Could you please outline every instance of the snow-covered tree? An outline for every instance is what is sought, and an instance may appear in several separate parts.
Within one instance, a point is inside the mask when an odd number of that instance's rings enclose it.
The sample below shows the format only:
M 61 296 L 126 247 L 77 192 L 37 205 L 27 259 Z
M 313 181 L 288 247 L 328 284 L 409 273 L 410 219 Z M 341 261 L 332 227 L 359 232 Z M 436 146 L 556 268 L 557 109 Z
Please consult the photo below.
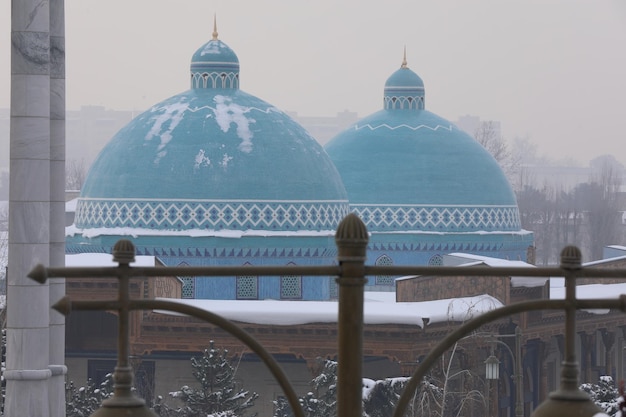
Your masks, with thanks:
M 66 399 L 66 417 L 88 417 L 100 407 L 103 400 L 107 399 L 113 395 L 113 385 L 112 374 L 107 374 L 105 380 L 98 385 L 92 380 L 88 380 L 86 386 L 77 386 L 71 381 L 65 385 Z
M 609 416 L 616 416 L 619 409 L 620 394 L 617 387 L 615 385 L 613 377 L 604 375 L 606 376 L 600 376 L 598 383 L 585 383 L 580 385 L 580 389 L 588 394 L 593 402 L 597 405 Z
M 334 417 L 336 414 L 336 396 L 337 374 L 337 361 L 324 360 L 320 364 L 321 372 L 311 382 L 313 391 L 299 398 L 299 403 L 303 410 L 306 417 Z M 294 413 L 284 396 L 280 398 L 274 401 L 274 417 L 292 417 Z
M 326 359 L 321 366 L 320 374 L 311 381 L 312 391 L 298 399 L 306 417 L 336 417 L 336 404 L 337 362 Z M 378 380 L 364 378 L 362 382 L 363 386 L 362 397 L 363 416 L 368 417 L 388 417 L 392 415 L 398 401 L 410 378 L 406 377 L 397 377 Z M 443 390 L 426 377 L 421 386 L 419 392 L 415 395 L 407 410 L 407 416 L 435 416 L 440 411 Z M 275 408 L 273 417 L 293 417 L 294 414 L 285 397 L 281 397 L 274 401 Z
M 215 348 L 211 340 L 210 348 L 205 350 L 202 356 L 191 358 L 191 364 L 193 369 L 192 373 L 198 383 L 198 387 L 182 386 L 179 391 L 171 392 L 170 396 L 182 403 L 181 407 L 175 408 L 164 403 L 162 397 L 157 398 L 154 409 L 162 417 L 240 417 L 246 415 L 246 410 L 254 405 L 254 401 L 258 398 L 258 394 L 243 389 L 235 379 L 236 371 L 228 357 L 228 351 Z

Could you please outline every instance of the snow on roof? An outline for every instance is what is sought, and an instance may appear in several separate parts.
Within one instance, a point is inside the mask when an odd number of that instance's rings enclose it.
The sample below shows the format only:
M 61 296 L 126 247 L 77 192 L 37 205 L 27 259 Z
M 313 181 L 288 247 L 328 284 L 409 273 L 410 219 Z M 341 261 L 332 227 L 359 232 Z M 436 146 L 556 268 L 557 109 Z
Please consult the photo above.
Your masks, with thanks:
M 65 203 L 65 211 L 68 212 L 76 212 L 77 202 L 78 202 L 78 198 L 73 198 L 75 199 L 70 200 Z
M 476 261 L 462 264 L 462 266 L 468 266 L 477 265 L 478 262 L 491 267 L 524 267 L 535 268 L 535 266 L 526 262 L 519 260 L 509 260 L 484 256 L 464 253 L 452 253 L 446 256 L 452 256 Z M 511 287 L 536 287 L 545 285 L 548 278 L 544 277 L 519 277 L 513 276 L 511 279 Z
M 337 323 L 338 303 L 334 301 L 289 301 L 267 300 L 210 300 L 188 299 L 172 299 L 160 298 L 165 300 L 197 307 L 235 321 L 248 323 L 272 325 L 294 325 L 312 323 Z M 484 295 L 454 299 L 448 299 L 420 302 L 402 302 L 375 300 L 377 297 L 368 292 L 365 296 L 364 311 L 364 324 L 404 324 L 424 327 L 424 319 L 428 319 L 428 323 L 436 323 L 450 321 L 461 322 L 486 312 L 502 306 L 498 300 L 488 295 Z M 174 312 L 157 310 L 158 313 L 176 315 L 182 314 Z
M 488 266 L 495 267 L 495 266 L 506 267 L 534 267 L 534 265 L 529 264 L 526 262 L 518 260 L 510 260 L 498 258 L 484 256 L 472 254 L 464 253 L 459 253 L 458 252 L 449 254 L 446 256 L 451 256 L 468 259 L 468 260 L 479 261 L 483 263 Z
M 172 236 L 205 237 L 240 238 L 250 236 L 270 237 L 271 236 L 334 236 L 336 231 L 330 230 L 323 230 L 319 231 L 311 230 L 287 231 L 249 230 L 244 231 L 238 230 L 221 230 L 217 231 L 213 230 L 197 229 L 179 230 L 165 230 L 138 228 L 125 228 L 121 227 L 113 228 L 98 228 L 78 229 L 74 224 L 65 228 L 65 236 L 73 236 L 78 234 L 84 237 L 89 238 L 100 236 L 130 236 L 134 237 L 143 236 Z
M 478 255 L 463 253 L 451 253 L 444 256 L 445 259 L 455 258 L 459 258 L 460 263 L 452 265 L 450 266 L 463 266 L 463 267 L 484 265 L 492 267 L 527 267 L 534 268 L 535 266 L 523 261 L 515 261 Z M 542 277 L 511 277 L 511 287 L 535 287 L 545 285 L 548 278 Z M 415 278 L 417 276 L 407 276 L 396 278 L 396 281 Z M 462 261 L 467 259 L 467 262 Z
M 68 267 L 87 267 L 92 266 L 96 267 L 105 266 L 117 266 L 118 262 L 113 262 L 113 257 L 111 254 L 99 253 L 82 253 L 80 254 L 66 254 L 65 259 L 65 265 Z M 135 256 L 135 262 L 131 263 L 132 266 L 145 266 L 147 267 L 156 265 L 156 258 L 153 256 Z
M 576 288 L 576 297 L 579 299 L 615 299 L 619 298 L 621 294 L 626 294 L 626 283 L 619 283 L 617 284 L 599 284 L 577 285 Z M 565 299 L 565 286 L 557 287 L 550 287 L 550 299 Z M 586 311 L 597 314 L 605 314 L 609 312 L 609 309 L 599 309 L 597 310 L 586 310 Z
M 583 263 L 583 266 L 587 267 L 588 266 L 593 266 L 600 265 L 613 262 L 620 260 L 626 259 L 626 255 L 622 255 L 624 256 L 619 256 L 603 259 Z M 623 249 L 626 251 L 626 248 Z

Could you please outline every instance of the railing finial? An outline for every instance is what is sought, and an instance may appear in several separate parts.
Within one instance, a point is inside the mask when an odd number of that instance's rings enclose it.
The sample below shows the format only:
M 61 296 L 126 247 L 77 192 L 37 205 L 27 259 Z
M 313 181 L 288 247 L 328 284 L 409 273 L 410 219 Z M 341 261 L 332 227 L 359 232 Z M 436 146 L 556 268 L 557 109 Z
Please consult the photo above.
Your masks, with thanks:
M 113 257 L 113 261 L 122 264 L 127 265 L 135 261 L 135 247 L 131 240 L 123 239 L 116 242 L 114 246 L 112 251 Z
M 563 269 L 567 269 L 571 270 L 576 269 L 580 269 L 582 265 L 582 255 L 580 250 L 578 247 L 570 245 L 565 247 L 561 252 L 560 257 L 560 265 Z

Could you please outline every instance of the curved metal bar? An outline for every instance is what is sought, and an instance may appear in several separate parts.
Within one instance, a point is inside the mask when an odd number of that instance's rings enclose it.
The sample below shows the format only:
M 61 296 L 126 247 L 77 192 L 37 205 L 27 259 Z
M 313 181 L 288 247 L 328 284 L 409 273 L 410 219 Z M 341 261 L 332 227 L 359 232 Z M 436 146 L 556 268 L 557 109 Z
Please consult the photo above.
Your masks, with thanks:
M 214 313 L 195 307 L 170 301 L 158 300 L 138 300 L 134 299 L 129 301 L 128 306 L 129 310 L 148 310 L 155 309 L 172 311 L 195 317 L 220 327 L 242 342 L 261 358 L 281 387 L 296 417 L 304 417 L 304 413 L 301 407 L 297 396 L 287 377 L 276 361 L 265 349 L 262 345 L 241 328 L 229 320 Z M 109 308 L 113 305 L 111 301 L 98 302 L 90 301 L 71 301 L 71 310 L 99 310 L 105 307 Z
M 435 361 L 457 342 L 474 330 L 485 324 L 507 316 L 522 312 L 536 310 L 564 310 L 573 304 L 576 309 L 607 308 L 615 308 L 625 312 L 626 298 L 623 294 L 619 299 L 609 300 L 575 300 L 574 304 L 567 300 L 536 300 L 516 303 L 490 311 L 468 321 L 452 332 L 434 347 L 420 364 L 408 383 L 401 395 L 394 411 L 393 417 L 401 417 L 405 415 L 406 408 L 412 396 L 416 392 L 418 385 L 422 380 L 426 373 L 431 368 Z

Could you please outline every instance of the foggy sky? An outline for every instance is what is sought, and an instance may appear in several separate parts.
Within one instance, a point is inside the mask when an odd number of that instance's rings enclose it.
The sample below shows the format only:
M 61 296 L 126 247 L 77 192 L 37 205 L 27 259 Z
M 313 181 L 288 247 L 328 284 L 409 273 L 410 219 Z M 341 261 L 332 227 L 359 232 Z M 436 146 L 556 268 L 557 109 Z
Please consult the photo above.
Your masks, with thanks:
M 384 82 L 401 64 L 403 49 L 406 45 L 408 65 L 425 81 L 426 108 L 452 121 L 465 114 L 501 121 L 505 138 L 528 135 L 541 152 L 558 159 L 561 155 L 585 162 L 597 155 L 609 153 L 626 165 L 626 1 L 588 1 L 511 0 L 507 1 L 325 0 L 210 1 L 204 0 L 66 0 L 67 109 L 77 109 L 82 105 L 98 105 L 121 110 L 141 110 L 189 88 L 189 61 L 194 51 L 211 38 L 214 12 L 217 16 L 219 38 L 236 51 L 241 65 L 241 89 L 257 96 L 286 111 L 296 111 L 303 116 L 333 115 L 343 110 L 358 111 L 360 118 L 381 109 Z M 10 107 L 10 0 L 0 0 L 0 108 Z

